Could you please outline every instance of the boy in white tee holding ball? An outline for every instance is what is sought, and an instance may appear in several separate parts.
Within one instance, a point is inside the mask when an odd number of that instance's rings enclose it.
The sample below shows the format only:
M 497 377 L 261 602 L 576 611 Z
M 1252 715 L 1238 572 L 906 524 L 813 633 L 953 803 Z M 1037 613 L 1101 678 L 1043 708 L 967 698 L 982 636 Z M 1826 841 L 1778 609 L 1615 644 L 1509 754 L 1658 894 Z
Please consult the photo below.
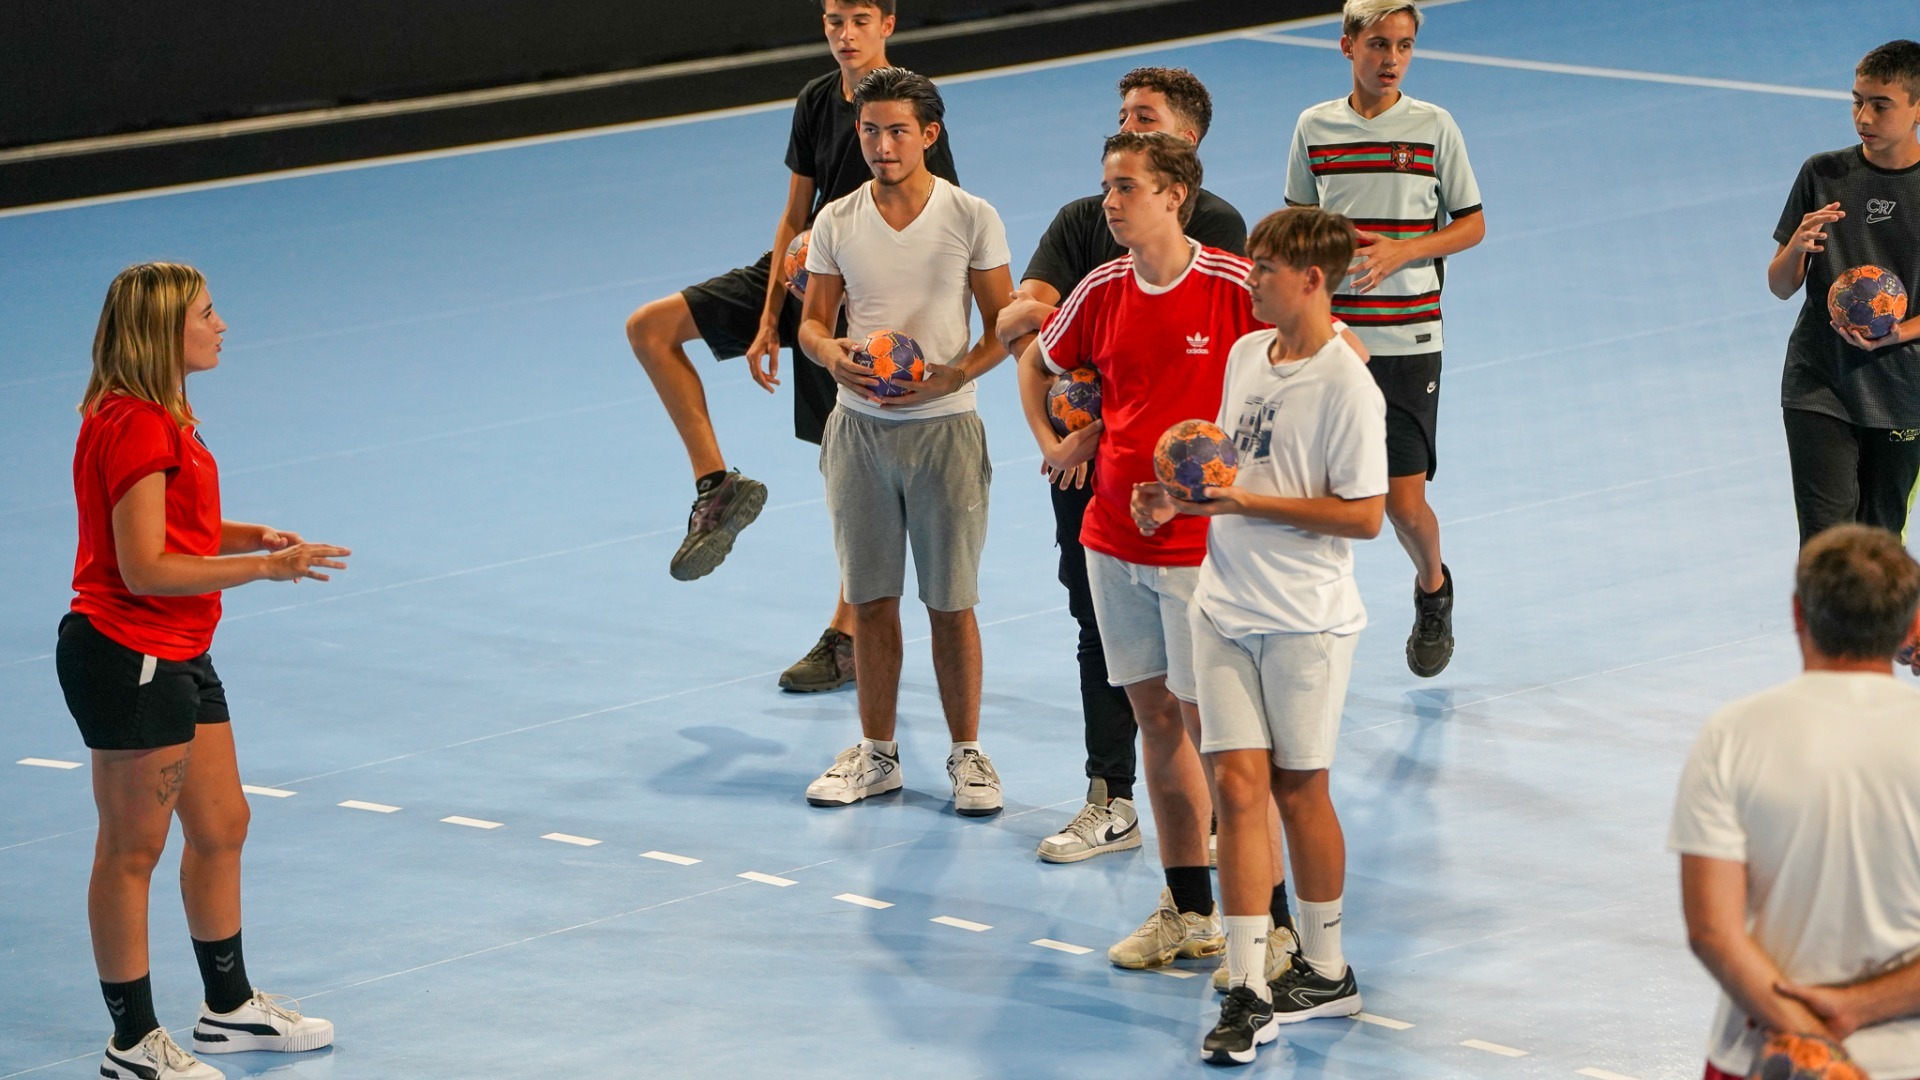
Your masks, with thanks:
M 806 793 L 814 805 L 845 805 L 902 787 L 895 728 L 902 641 L 899 611 L 908 543 L 912 546 L 920 596 L 930 615 L 935 676 L 953 744 L 948 764 L 957 813 L 974 816 L 997 813 L 1002 805 L 999 778 L 977 742 L 982 650 L 974 609 L 991 471 L 972 381 L 1005 358 L 992 327 L 1012 290 L 1004 226 L 992 206 L 930 173 L 924 156 L 937 140 L 945 106 L 930 80 L 902 68 L 883 68 L 865 75 L 854 91 L 859 139 L 875 180 L 823 208 L 813 226 L 807 262 L 809 278 L 799 339 L 803 351 L 838 382 L 837 403 L 824 432 L 821 462 L 846 601 L 855 608 L 854 647 L 862 741 L 842 753 Z M 913 337 L 927 359 L 924 377 L 894 396 L 877 397 L 874 371 L 854 359 L 856 343 L 881 329 Z M 834 337 L 833 316 L 844 297 L 850 338 Z M 975 340 L 969 334 L 970 306 L 977 302 L 987 332 Z
M 1309 207 L 1271 213 L 1248 239 L 1254 267 L 1249 278 L 1255 317 L 1275 326 L 1240 338 L 1229 355 L 1218 425 L 1233 438 L 1241 461 L 1234 485 L 1204 489 L 1202 502 L 1177 501 L 1158 483 L 1134 489 L 1132 508 L 1137 525 L 1149 534 L 1182 513 L 1211 517 L 1207 553 L 1190 607 L 1193 665 L 1204 753 L 1213 772 L 1219 820 L 1219 869 L 1230 985 L 1219 1023 L 1203 1042 L 1203 1059 L 1218 1064 L 1245 1064 L 1282 1023 L 1358 1012 L 1362 1000 L 1339 943 L 1345 856 L 1343 835 L 1329 795 L 1328 778 L 1357 635 L 1367 621 L 1352 574 L 1352 540 L 1373 538 L 1381 530 L 1388 488 L 1384 399 L 1361 357 L 1332 327 L 1331 293 L 1351 262 L 1356 236 L 1347 219 Z M 1300 957 L 1269 986 L 1263 975 L 1268 927 L 1267 892 L 1273 879 L 1265 806 L 1270 798 L 1279 805 L 1299 911 Z

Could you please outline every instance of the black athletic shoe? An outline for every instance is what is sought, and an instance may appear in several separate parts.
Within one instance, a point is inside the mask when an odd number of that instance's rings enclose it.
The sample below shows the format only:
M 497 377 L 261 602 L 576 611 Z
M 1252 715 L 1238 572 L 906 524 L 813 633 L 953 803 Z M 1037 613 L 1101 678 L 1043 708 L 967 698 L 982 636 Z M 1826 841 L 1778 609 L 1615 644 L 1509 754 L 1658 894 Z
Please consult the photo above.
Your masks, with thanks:
M 1253 1062 L 1259 1046 L 1273 1041 L 1277 1035 L 1277 1022 L 1273 1003 L 1262 1000 L 1252 988 L 1244 985 L 1230 989 L 1223 1002 L 1219 1021 L 1203 1041 L 1202 1060 L 1214 1065 L 1243 1065 Z
M 766 500 L 767 488 L 733 469 L 708 491 L 696 498 L 689 516 L 687 535 L 670 562 L 670 574 L 675 580 L 691 581 L 711 573 L 729 554 L 738 533 L 757 518 Z
M 796 693 L 808 693 L 830 691 L 855 681 L 855 666 L 852 637 L 830 626 L 808 653 L 783 672 L 778 681 L 781 690 Z
M 1279 1023 L 1292 1023 L 1319 1017 L 1351 1016 L 1362 1009 L 1362 999 L 1350 964 L 1337 981 L 1320 975 L 1305 959 L 1296 958 L 1290 968 L 1269 984 L 1275 1020 Z
M 1413 673 L 1424 678 L 1434 677 L 1446 668 L 1453 652 L 1454 640 L 1451 624 L 1453 600 L 1453 583 L 1449 569 L 1443 564 L 1444 583 L 1439 591 L 1432 593 L 1422 592 L 1416 581 L 1415 596 L 1416 619 L 1406 645 L 1407 662 Z

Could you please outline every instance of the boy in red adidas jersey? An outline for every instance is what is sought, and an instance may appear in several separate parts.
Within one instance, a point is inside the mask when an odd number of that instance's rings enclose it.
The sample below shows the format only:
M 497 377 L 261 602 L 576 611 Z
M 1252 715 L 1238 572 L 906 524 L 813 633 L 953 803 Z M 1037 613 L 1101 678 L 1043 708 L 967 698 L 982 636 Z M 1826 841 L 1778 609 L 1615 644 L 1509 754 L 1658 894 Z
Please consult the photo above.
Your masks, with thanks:
M 1021 391 L 1029 423 L 1050 469 L 1068 475 L 1094 460 L 1094 493 L 1080 531 L 1111 683 L 1125 689 L 1142 733 L 1147 788 L 1153 805 L 1167 887 L 1155 912 L 1135 933 L 1108 950 L 1111 962 L 1129 969 L 1162 966 L 1178 956 L 1214 956 L 1224 948 L 1208 872 L 1207 829 L 1212 803 L 1199 757 L 1186 609 L 1206 548 L 1206 523 L 1194 518 L 1147 538 L 1134 526 L 1128 505 L 1134 483 L 1153 480 L 1152 454 L 1160 434 L 1177 421 L 1217 414 L 1227 347 L 1257 327 L 1245 283 L 1248 261 L 1189 239 L 1184 233 L 1203 174 L 1192 143 L 1161 132 L 1122 132 L 1105 143 L 1103 208 L 1110 230 L 1129 253 L 1092 271 L 1050 317 L 1020 365 Z M 1091 365 L 1102 375 L 1103 421 L 1061 438 L 1052 431 L 1045 408 L 1046 391 L 1056 373 Z
M 241 953 L 239 858 L 250 815 L 239 781 L 224 689 L 207 652 L 221 614 L 221 590 L 256 580 L 328 580 L 321 568 L 344 569 L 345 548 L 307 542 L 287 531 L 222 519 L 216 465 L 185 396 L 185 377 L 216 366 L 225 325 L 214 311 L 203 277 L 191 267 L 154 262 L 125 269 L 110 286 L 97 332 L 74 462 L 79 533 L 71 611 L 61 620 L 55 662 L 63 693 L 90 750 L 99 825 L 87 903 L 98 977 L 116 1028 L 98 1072 L 109 1080 L 217 1080 L 222 1075 L 175 1044 L 155 1016 L 148 965 L 149 882 L 177 812 L 185 840 L 180 873 L 182 896 L 206 995 L 192 1041 L 199 1053 L 315 1050 L 332 1042 L 332 1024 L 300 1013 L 250 986 Z

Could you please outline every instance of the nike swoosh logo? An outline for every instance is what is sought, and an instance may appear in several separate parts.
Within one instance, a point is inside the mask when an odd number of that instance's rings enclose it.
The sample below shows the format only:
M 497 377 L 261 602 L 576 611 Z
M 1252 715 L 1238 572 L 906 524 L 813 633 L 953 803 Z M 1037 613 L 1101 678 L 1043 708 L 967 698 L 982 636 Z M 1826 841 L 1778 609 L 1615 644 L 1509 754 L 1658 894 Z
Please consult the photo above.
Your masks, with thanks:
M 1103 827 L 1103 843 L 1109 843 L 1123 838 L 1130 834 L 1138 828 L 1138 823 L 1136 822 L 1116 830 L 1111 824 Z

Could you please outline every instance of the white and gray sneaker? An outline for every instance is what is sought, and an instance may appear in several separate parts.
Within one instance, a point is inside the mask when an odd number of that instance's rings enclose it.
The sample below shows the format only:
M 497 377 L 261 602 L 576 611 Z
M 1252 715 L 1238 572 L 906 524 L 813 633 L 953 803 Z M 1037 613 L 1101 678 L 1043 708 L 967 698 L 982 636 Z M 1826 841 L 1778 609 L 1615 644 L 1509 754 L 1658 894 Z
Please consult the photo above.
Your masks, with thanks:
M 116 1049 L 110 1039 L 99 1069 L 99 1076 L 108 1080 L 224 1080 L 224 1074 L 213 1067 L 202 1063 L 175 1043 L 165 1029 L 156 1027 L 134 1047 L 124 1051 Z
M 1136 809 L 1130 799 L 1108 799 L 1106 780 L 1095 777 L 1090 783 L 1087 802 L 1063 830 L 1040 841 L 1036 853 L 1042 860 L 1054 863 L 1071 863 L 1085 860 L 1104 853 L 1139 848 L 1143 842 Z
M 989 758 L 979 750 L 966 748 L 949 755 L 947 769 L 952 784 L 955 812 L 963 816 L 980 817 L 1000 813 L 1003 807 L 1001 782 Z
M 247 1051 L 302 1052 L 323 1048 L 333 1043 L 334 1027 L 328 1020 L 304 1016 L 298 1009 L 298 1002 L 292 998 L 260 992 L 256 989 L 250 999 L 229 1013 L 214 1013 L 203 1003 L 192 1037 L 195 1051 L 205 1054 L 229 1053 Z
M 1211 914 L 1181 913 L 1175 904 L 1170 888 L 1163 888 L 1156 911 L 1133 933 L 1108 950 L 1110 962 L 1117 966 L 1132 969 L 1156 968 L 1171 963 L 1176 957 L 1191 958 L 1215 956 L 1225 951 L 1226 944 L 1218 907 Z
M 867 798 L 900 789 L 904 781 L 898 756 L 886 754 L 861 743 L 841 752 L 827 771 L 808 786 L 806 794 L 808 803 L 818 806 L 836 806 L 849 805 Z

